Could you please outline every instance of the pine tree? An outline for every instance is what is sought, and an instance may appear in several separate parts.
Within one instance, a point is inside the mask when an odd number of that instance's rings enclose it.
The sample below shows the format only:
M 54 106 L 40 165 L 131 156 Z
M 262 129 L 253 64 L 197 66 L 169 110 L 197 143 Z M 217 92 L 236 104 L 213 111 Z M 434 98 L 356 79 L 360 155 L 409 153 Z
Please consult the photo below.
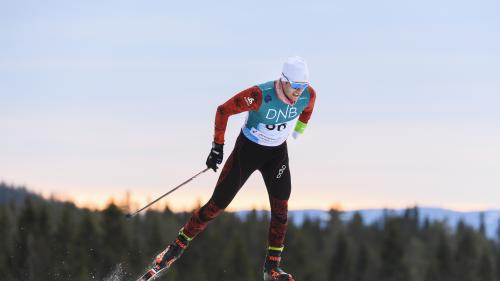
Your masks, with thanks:
M 291 235 L 287 235 L 287 247 L 284 252 L 282 256 L 282 264 L 285 271 L 289 272 L 293 275 L 295 280 L 304 280 L 304 279 L 310 270 L 311 266 L 310 263 L 318 262 L 310 259 L 310 255 L 312 254 L 307 251 L 307 245 L 309 240 L 315 237 L 306 237 L 304 233 L 300 231 L 300 229 L 296 227 L 291 223 L 288 228 L 288 233 Z
M 366 281 L 368 280 L 372 270 L 371 267 L 372 262 L 371 262 L 368 248 L 364 242 L 361 242 L 358 252 L 356 256 L 356 260 L 354 265 L 353 280 L 356 281 Z
M 331 232 L 330 236 L 331 235 L 335 235 L 342 229 L 343 225 L 341 218 L 341 216 L 342 212 L 336 209 L 331 208 L 329 212 L 330 218 L 327 225 L 327 230 Z
M 128 235 L 130 238 L 130 243 L 126 253 L 127 257 L 127 269 L 129 272 L 136 273 L 142 272 L 143 268 L 143 263 L 146 261 L 151 261 L 152 256 L 144 254 L 144 249 L 146 244 L 142 237 L 141 228 L 141 221 L 139 217 L 135 217 L 130 221 L 128 221 L 129 225 L 128 231 Z
M 439 234 L 439 240 L 436 248 L 434 257 L 430 261 L 427 271 L 426 279 L 424 280 L 431 281 L 453 281 L 453 272 L 452 255 L 451 250 L 448 239 L 443 229 Z
M 494 280 L 494 275 L 493 262 L 487 249 L 485 249 L 481 255 L 478 268 L 477 275 L 479 281 L 489 281 Z
M 364 237 L 363 236 L 364 225 L 363 222 L 363 218 L 359 212 L 355 212 L 351 220 L 348 224 L 347 228 L 349 237 L 358 242 L 362 241 Z
M 53 245 L 50 245 L 50 229 L 49 225 L 50 217 L 47 205 L 43 202 L 37 205 L 35 210 L 37 214 L 37 220 L 35 232 L 33 234 L 33 244 L 32 251 L 34 252 L 32 257 L 33 259 L 33 275 L 39 280 L 54 280 L 54 278 L 49 275 L 50 269 L 52 265 L 52 249 Z
M 462 221 L 458 223 L 457 232 L 457 249 L 455 253 L 455 280 L 460 281 L 468 281 L 476 279 L 476 274 L 478 266 L 478 251 L 474 234 L 473 230 L 469 227 L 467 227 Z
M 408 268 L 404 262 L 404 246 L 400 231 L 400 228 L 398 228 L 397 219 L 387 217 L 385 221 L 384 234 L 382 245 L 381 254 L 382 264 L 379 273 L 379 280 L 390 281 L 407 281 L 411 280 Z
M 228 241 L 227 249 L 225 249 L 224 260 L 225 260 L 224 267 L 225 267 L 224 272 L 225 272 L 223 280 L 230 280 L 253 281 L 257 279 L 255 271 L 251 270 L 251 266 L 246 249 L 242 240 L 237 234 L 232 237 L 232 241 Z
M 406 209 L 402 218 L 403 234 L 407 236 L 413 235 L 417 235 L 418 234 L 419 226 L 419 211 L 418 207 L 414 206 L 416 207 Z
M 149 257 L 147 260 L 142 262 L 143 265 L 151 263 L 154 256 L 158 254 L 166 248 L 167 244 L 171 242 L 167 240 L 170 236 L 171 241 L 177 234 L 177 228 L 170 229 L 170 232 L 163 233 L 161 228 L 162 224 L 162 219 L 161 221 L 160 216 L 157 212 L 147 211 L 145 215 L 141 225 L 136 233 L 140 233 L 145 239 L 149 243 L 144 243 L 144 247 L 143 249 L 145 256 Z
M 496 237 L 498 242 L 500 243 L 500 218 L 498 221 L 496 233 Z
M 103 233 L 101 238 L 100 249 L 101 263 L 100 261 L 98 273 L 100 277 L 106 276 L 125 260 L 125 256 L 126 250 L 129 246 L 128 236 L 126 236 L 125 221 L 125 217 L 123 213 L 115 204 L 111 203 L 107 207 L 106 209 L 102 211 L 101 226 Z
M 36 221 L 37 219 L 32 200 L 28 197 L 24 202 L 23 207 L 19 216 L 18 223 L 17 234 L 15 235 L 14 248 L 15 254 L 13 258 L 13 264 L 12 269 L 15 280 L 31 280 L 35 278 L 33 273 L 35 259 L 33 258 L 34 252 L 30 246 L 32 246 L 33 235 L 36 231 Z
M 0 206 L 0 267 L 0 271 L 6 280 L 14 279 L 11 269 L 13 261 L 13 249 L 12 247 L 14 239 L 13 240 L 14 224 L 12 218 L 13 215 L 8 206 Z
M 480 212 L 479 216 L 480 224 L 479 228 L 479 232 L 483 238 L 484 237 L 486 236 L 485 218 L 485 216 L 484 212 Z
M 352 256 L 351 251 L 347 237 L 344 233 L 340 233 L 337 239 L 337 243 L 332 257 L 330 262 L 329 275 L 328 280 L 335 281 L 350 281 L 353 274 L 352 261 Z
M 246 217 L 241 223 L 241 227 L 238 228 L 243 236 L 251 264 L 251 267 L 260 272 L 263 265 L 265 254 L 266 256 L 266 246 L 268 243 L 268 227 L 269 221 L 265 215 L 259 214 L 254 208 Z M 288 244 L 289 235 L 287 235 L 285 243 Z
M 496 264 L 495 262 L 496 268 L 496 272 L 497 280 L 500 281 L 500 240 L 497 240 L 496 250 L 495 251 L 494 256 L 496 259 Z
M 76 225 L 74 219 L 76 208 L 71 204 L 65 204 L 62 208 L 59 220 L 56 224 L 56 230 L 51 236 L 53 269 L 50 276 L 56 280 L 69 280 L 74 277 L 74 270 L 77 267 L 74 261 L 74 252 L 75 240 L 74 240 Z
M 76 269 L 75 273 L 76 279 L 82 281 L 91 279 L 97 274 L 96 269 L 100 263 L 99 250 L 99 243 L 98 243 L 100 235 L 95 220 L 95 215 L 88 210 L 84 210 L 81 218 L 78 224 L 75 237 L 76 244 L 74 247 L 74 255 L 78 261 L 79 265 Z

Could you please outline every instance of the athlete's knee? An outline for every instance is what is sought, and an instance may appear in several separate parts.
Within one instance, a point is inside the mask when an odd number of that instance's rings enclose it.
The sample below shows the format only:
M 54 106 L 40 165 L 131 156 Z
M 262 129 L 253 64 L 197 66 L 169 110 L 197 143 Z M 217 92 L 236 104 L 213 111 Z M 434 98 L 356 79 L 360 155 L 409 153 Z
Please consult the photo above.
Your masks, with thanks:
M 283 200 L 275 198 L 271 196 L 270 198 L 271 212 L 271 219 L 281 224 L 287 224 L 288 210 L 288 200 Z
M 220 213 L 224 211 L 225 207 L 220 207 L 218 204 L 217 205 L 213 199 L 211 199 L 203 206 L 202 206 L 198 212 L 199 219 L 204 222 L 207 222 L 213 219 L 219 215 Z

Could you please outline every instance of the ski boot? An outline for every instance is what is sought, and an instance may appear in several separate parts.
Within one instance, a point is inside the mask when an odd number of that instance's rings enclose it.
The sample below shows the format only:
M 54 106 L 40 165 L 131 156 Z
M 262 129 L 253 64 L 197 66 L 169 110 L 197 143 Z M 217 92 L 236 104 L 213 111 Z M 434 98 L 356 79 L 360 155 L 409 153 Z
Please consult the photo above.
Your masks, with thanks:
M 268 253 L 265 260 L 264 267 L 263 271 L 264 281 L 294 281 L 292 275 L 285 272 L 279 267 L 281 259 L 281 253 L 283 250 L 283 246 L 282 248 L 268 247 Z
M 180 257 L 184 251 L 184 248 L 178 244 L 180 242 L 176 239 L 177 240 L 173 243 L 167 246 L 167 248 L 159 254 L 156 257 L 153 263 L 153 266 L 159 269 L 168 268 L 170 267 L 172 263 Z
M 278 267 L 274 268 L 272 268 L 268 270 L 264 269 L 264 281 L 294 281 L 293 277 L 292 275 L 285 272 L 280 268 Z
M 175 241 L 168 245 L 164 251 L 157 255 L 153 263 L 153 267 L 159 269 L 164 269 L 168 268 L 182 255 L 184 251 L 187 247 L 191 239 L 184 234 L 181 229 L 178 236 Z
M 146 281 L 155 279 L 160 276 L 160 273 L 171 266 L 183 253 L 192 239 L 183 233 L 183 228 L 181 228 L 178 236 L 175 241 L 168 245 L 166 249 L 156 256 L 156 257 L 151 268 L 136 281 Z

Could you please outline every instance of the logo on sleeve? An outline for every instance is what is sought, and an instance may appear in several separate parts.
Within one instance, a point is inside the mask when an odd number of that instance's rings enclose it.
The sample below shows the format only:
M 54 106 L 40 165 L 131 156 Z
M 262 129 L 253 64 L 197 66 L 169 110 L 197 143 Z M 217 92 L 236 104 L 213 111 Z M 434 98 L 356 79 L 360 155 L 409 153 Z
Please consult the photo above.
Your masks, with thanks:
M 247 104 L 247 106 L 251 106 L 254 101 L 254 98 L 249 97 L 245 97 L 244 99 Z
M 269 94 L 265 96 L 265 102 L 267 103 L 273 100 L 272 99 L 272 98 Z

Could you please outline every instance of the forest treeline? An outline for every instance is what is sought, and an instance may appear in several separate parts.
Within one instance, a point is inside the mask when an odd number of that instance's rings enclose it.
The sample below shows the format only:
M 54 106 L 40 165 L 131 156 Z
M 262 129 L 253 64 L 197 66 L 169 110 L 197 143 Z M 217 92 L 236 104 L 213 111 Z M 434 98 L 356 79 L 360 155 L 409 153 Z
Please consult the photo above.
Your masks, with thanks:
M 329 221 L 306 220 L 300 225 L 289 224 L 286 246 L 282 261 L 283 268 L 294 275 L 295 281 L 500 281 L 500 239 L 487 239 L 483 224 L 477 231 L 461 222 L 453 232 L 444 222 L 420 221 L 418 207 L 406 209 L 403 215 L 395 216 L 389 213 L 378 222 L 366 226 L 359 214 L 348 221 L 341 220 L 341 212 L 331 209 Z M 167 208 L 163 211 L 149 211 L 130 220 L 126 219 L 121 208 L 112 203 L 101 211 L 77 208 L 73 203 L 64 203 L 27 196 L 22 203 L 12 201 L 0 204 L 0 280 L 48 280 L 132 280 L 145 270 L 155 255 L 174 239 L 179 229 L 189 217 L 191 213 L 174 213 Z M 208 228 L 193 241 L 181 259 L 177 261 L 169 273 L 160 279 L 166 281 L 251 281 L 262 280 L 262 266 L 265 254 L 269 216 L 253 211 L 244 219 L 232 213 L 225 213 L 209 224 Z

